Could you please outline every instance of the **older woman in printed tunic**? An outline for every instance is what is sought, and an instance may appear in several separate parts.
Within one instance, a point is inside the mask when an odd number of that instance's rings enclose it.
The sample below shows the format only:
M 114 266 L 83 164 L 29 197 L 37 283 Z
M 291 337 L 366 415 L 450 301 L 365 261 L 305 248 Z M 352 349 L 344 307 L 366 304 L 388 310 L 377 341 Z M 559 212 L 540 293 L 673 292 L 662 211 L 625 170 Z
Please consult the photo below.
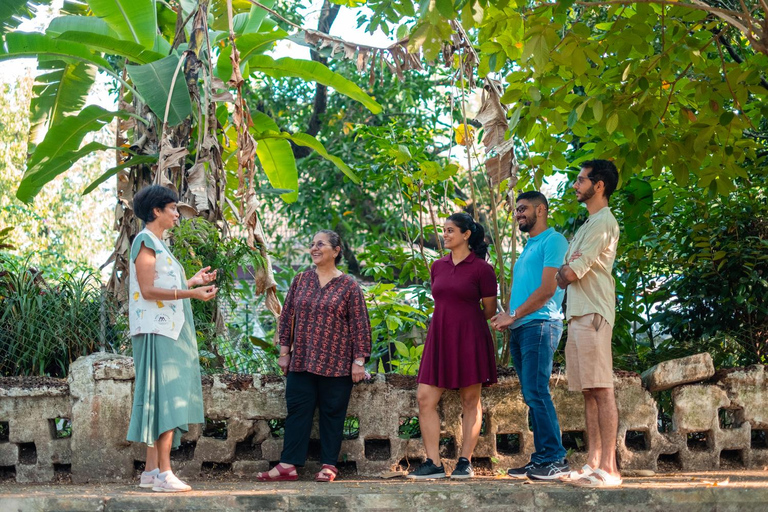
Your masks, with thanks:
M 280 320 L 280 365 L 287 374 L 286 399 L 288 413 L 285 424 L 284 448 L 279 463 L 268 472 L 258 473 L 257 478 L 262 481 L 293 480 L 298 479 L 297 466 L 303 466 L 306 459 L 315 408 L 319 408 L 319 428 L 322 469 L 315 477 L 316 481 L 327 482 L 334 480 L 338 472 L 336 466 L 341 446 L 343 427 L 353 383 L 366 378 L 365 363 L 371 352 L 371 335 L 369 319 L 362 290 L 353 277 L 342 273 L 336 266 L 341 260 L 341 244 L 338 234 L 329 230 L 321 230 L 314 238 L 310 250 L 315 269 L 298 274 L 291 285 Z

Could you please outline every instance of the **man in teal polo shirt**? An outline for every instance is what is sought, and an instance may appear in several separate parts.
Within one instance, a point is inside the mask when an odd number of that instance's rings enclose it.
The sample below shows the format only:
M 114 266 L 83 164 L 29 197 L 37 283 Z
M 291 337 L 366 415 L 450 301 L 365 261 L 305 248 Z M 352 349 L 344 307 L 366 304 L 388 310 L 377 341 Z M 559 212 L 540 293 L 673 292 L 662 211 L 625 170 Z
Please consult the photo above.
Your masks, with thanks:
M 563 329 L 562 303 L 565 291 L 557 287 L 556 275 L 568 249 L 568 243 L 564 236 L 547 226 L 548 202 L 544 195 L 534 190 L 518 195 L 515 216 L 521 231 L 529 234 L 529 240 L 514 266 L 514 277 L 511 294 L 510 313 L 502 312 L 491 318 L 491 326 L 499 331 L 510 328 L 510 349 L 514 366 L 519 377 L 525 402 L 529 406 L 535 449 L 528 464 L 508 471 L 509 477 L 549 480 L 556 479 L 569 474 L 569 467 L 565 459 L 566 451 L 562 444 L 559 423 L 549 390 L 549 385 L 554 353 L 558 347 Z

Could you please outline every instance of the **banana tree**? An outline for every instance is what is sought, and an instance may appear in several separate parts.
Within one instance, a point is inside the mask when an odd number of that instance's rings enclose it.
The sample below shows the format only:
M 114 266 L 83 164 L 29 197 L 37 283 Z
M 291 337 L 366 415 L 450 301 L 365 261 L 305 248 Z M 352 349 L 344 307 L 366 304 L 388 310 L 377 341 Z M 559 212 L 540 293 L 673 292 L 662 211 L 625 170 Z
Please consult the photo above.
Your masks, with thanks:
M 140 227 L 132 212 L 132 198 L 139 189 L 151 183 L 162 183 L 179 191 L 183 216 L 202 216 L 227 233 L 234 227 L 269 261 L 258 218 L 258 201 L 254 171 L 261 170 L 284 201 L 291 202 L 298 198 L 298 174 L 291 143 L 310 148 L 333 163 L 350 181 L 359 182 L 354 170 L 327 152 L 320 141 L 308 134 L 284 132 L 264 113 L 249 113 L 240 88 L 249 75 L 288 76 L 321 83 L 360 103 L 376 115 L 382 108 L 358 86 L 319 63 L 288 58 L 276 59 L 267 54 L 276 42 L 289 36 L 264 10 L 244 0 L 87 0 L 83 3 L 68 2 L 44 32 L 21 32 L 16 30 L 20 16 L 28 16 L 37 2 L 11 0 L 0 7 L 1 61 L 22 58 L 35 58 L 39 67 L 31 107 L 30 149 L 27 167 L 16 194 L 20 200 L 30 202 L 46 184 L 94 151 L 114 151 L 116 164 L 83 191 L 88 194 L 108 179 L 117 179 L 118 203 L 114 214 L 118 236 L 110 262 L 115 262 L 109 288 L 124 300 L 129 242 Z M 108 75 L 117 85 L 117 110 L 108 110 L 86 102 L 98 73 Z M 267 292 L 273 313 L 280 312 L 268 263 L 257 277 L 258 292 Z M 115 143 L 85 142 L 96 131 L 111 123 L 114 127 Z M 265 0 L 264 5 L 271 8 L 275 0 Z

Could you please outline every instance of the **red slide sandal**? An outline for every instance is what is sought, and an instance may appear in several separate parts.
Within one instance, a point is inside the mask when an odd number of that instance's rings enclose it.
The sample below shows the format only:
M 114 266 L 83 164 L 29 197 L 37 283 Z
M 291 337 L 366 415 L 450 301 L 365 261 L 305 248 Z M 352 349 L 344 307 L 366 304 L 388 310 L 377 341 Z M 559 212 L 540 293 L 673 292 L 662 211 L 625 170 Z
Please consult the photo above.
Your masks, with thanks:
M 280 462 L 273 468 L 278 470 L 279 475 L 275 476 L 270 475 L 268 471 L 257 473 L 256 478 L 259 481 L 265 482 L 282 481 L 294 481 L 298 479 L 298 475 L 295 466 L 291 468 L 284 468 Z
M 334 465 L 324 464 L 321 469 L 321 471 L 317 473 L 315 477 L 315 481 L 320 482 L 333 482 L 338 474 L 338 470 Z

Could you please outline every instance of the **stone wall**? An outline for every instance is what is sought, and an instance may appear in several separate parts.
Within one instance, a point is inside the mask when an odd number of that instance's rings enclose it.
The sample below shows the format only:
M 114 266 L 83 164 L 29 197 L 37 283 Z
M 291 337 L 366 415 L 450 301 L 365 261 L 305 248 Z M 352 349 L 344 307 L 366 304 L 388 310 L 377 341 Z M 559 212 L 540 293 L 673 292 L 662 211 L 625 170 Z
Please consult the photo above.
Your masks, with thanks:
M 132 358 L 107 354 L 94 354 L 74 362 L 68 382 L 51 380 L 33 386 L 24 378 L 0 379 L 0 478 L 15 476 L 16 482 L 49 482 L 64 474 L 75 483 L 132 479 L 144 456 L 144 447 L 125 441 L 132 400 L 133 371 Z M 765 366 L 722 371 L 704 383 L 681 385 L 655 398 L 671 401 L 674 407 L 669 432 L 660 431 L 659 409 L 654 397 L 643 386 L 638 375 L 619 371 L 615 376 L 615 390 L 619 411 L 618 455 L 622 470 L 711 470 L 721 466 L 753 468 L 768 465 L 768 384 Z M 195 426 L 184 436 L 182 447 L 171 456 L 177 474 L 192 480 L 204 473 L 228 473 L 247 477 L 277 461 L 281 452 L 280 421 L 285 417 L 284 380 L 276 376 L 215 375 L 202 383 L 208 427 Z M 366 477 L 423 460 L 422 440 L 404 438 L 401 425 L 417 415 L 414 377 L 381 376 L 355 386 L 347 416 L 358 419 L 359 431 L 348 432 L 341 451 L 341 465 Z M 484 428 L 474 456 L 474 466 L 493 470 L 526 464 L 534 445 L 517 378 L 505 377 L 498 385 L 483 390 Z M 568 392 L 565 376 L 552 376 L 551 384 L 553 397 L 572 464 L 579 467 L 586 460 L 582 395 Z M 448 466 L 452 466 L 461 445 L 460 404 L 456 392 L 447 392 L 440 406 L 443 428 L 441 447 Z M 316 466 L 317 441 L 310 442 L 310 467 Z M 70 419 L 72 432 L 58 427 Z M 317 439 L 316 426 L 311 437 Z

